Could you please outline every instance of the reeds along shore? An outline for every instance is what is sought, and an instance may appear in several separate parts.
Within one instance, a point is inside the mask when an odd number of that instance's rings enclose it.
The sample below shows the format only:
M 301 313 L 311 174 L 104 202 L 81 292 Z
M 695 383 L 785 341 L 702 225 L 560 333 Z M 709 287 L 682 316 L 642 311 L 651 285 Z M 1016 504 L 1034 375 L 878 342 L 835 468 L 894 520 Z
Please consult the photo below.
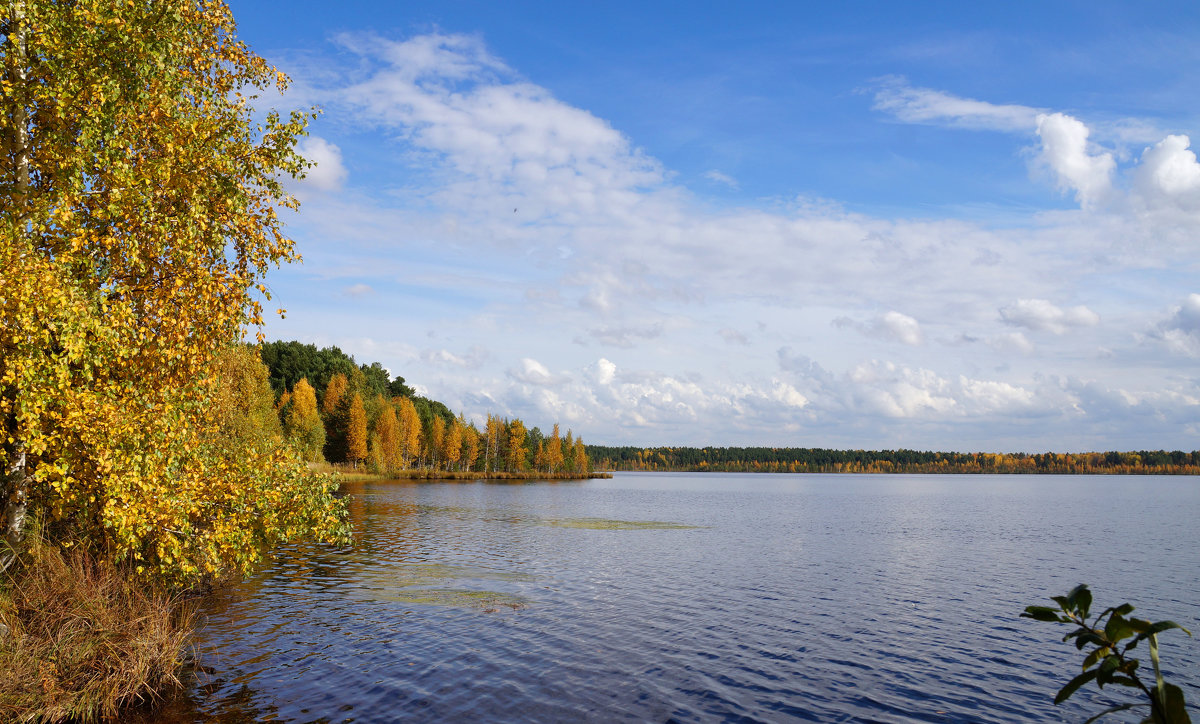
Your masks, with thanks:
M 184 659 L 194 624 L 194 606 L 180 595 L 168 592 L 134 575 L 130 569 L 75 547 L 66 550 L 37 539 L 36 532 L 17 563 L 0 577 L 0 721 L 37 721 L 44 722 L 113 720 L 124 707 L 160 698 L 164 693 L 181 686 L 177 674 Z
M 526 471 L 520 472 L 441 471 L 424 469 L 403 470 L 390 473 L 375 473 L 365 469 L 344 469 L 340 466 L 329 466 L 330 470 L 336 473 L 344 480 L 432 480 L 476 481 L 483 480 L 510 481 L 543 480 L 548 481 L 562 481 L 612 478 L 612 472 L 571 473 L 553 473 Z

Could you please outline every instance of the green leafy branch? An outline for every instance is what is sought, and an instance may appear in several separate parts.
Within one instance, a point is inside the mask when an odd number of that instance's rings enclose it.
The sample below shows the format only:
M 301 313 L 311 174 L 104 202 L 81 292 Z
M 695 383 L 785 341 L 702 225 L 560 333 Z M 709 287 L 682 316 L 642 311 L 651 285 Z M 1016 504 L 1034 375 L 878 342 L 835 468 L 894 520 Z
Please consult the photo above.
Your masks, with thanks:
M 1145 706 L 1150 706 L 1150 716 L 1142 720 L 1142 724 L 1191 724 L 1182 690 L 1177 686 L 1165 682 L 1161 673 L 1157 635 L 1167 630 L 1178 629 L 1191 636 L 1190 631 L 1171 621 L 1150 622 L 1128 616 L 1135 608 L 1128 603 L 1105 609 L 1089 625 L 1087 621 L 1092 602 L 1092 594 L 1086 585 L 1080 584 L 1065 596 L 1052 596 L 1058 607 L 1028 606 L 1020 616 L 1041 621 L 1074 625 L 1076 629 L 1062 637 L 1064 642 L 1074 640 L 1078 651 L 1091 647 L 1083 662 L 1083 672 L 1064 685 L 1055 697 L 1055 705 L 1065 701 L 1087 682 L 1095 681 L 1099 688 L 1112 684 L 1142 690 L 1149 702 L 1123 704 L 1110 708 L 1086 721 L 1093 722 L 1108 714 Z M 1147 640 L 1155 678 L 1154 686 L 1149 687 L 1137 676 L 1139 661 L 1128 654 L 1142 642 Z

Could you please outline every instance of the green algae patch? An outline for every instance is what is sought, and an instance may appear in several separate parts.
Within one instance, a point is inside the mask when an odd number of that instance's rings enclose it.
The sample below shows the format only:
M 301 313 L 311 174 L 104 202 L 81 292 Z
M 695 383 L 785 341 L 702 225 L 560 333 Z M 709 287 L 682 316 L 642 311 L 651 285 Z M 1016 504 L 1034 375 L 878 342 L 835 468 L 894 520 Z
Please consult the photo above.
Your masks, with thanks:
M 517 595 L 493 591 L 450 589 L 434 589 L 415 588 L 391 592 L 379 598 L 383 600 L 409 604 L 466 608 L 488 613 L 496 612 L 502 609 L 520 610 L 530 607 L 531 600 Z
M 427 564 L 406 564 L 397 566 L 394 583 L 403 586 L 427 585 L 444 581 L 465 579 L 478 580 L 493 580 L 526 582 L 535 580 L 534 576 L 525 573 L 506 571 L 474 566 L 431 563 Z
M 541 524 L 554 527 L 578 529 L 603 530 L 674 530 L 695 529 L 702 528 L 699 526 L 672 522 L 656 521 L 629 521 L 595 518 L 560 518 L 542 520 Z

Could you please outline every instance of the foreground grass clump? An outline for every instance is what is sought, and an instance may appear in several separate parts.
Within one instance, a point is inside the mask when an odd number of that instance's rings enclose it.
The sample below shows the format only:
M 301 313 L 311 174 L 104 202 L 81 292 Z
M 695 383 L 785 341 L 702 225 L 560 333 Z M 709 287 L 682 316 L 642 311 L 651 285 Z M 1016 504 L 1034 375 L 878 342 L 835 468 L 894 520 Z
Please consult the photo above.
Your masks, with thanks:
M 157 698 L 164 692 L 180 685 L 177 675 L 193 625 L 193 609 L 178 597 L 153 589 L 121 567 L 95 558 L 82 551 L 67 552 L 35 540 L 17 565 L 0 579 L 0 721 L 94 721 L 115 716 L 121 707 Z

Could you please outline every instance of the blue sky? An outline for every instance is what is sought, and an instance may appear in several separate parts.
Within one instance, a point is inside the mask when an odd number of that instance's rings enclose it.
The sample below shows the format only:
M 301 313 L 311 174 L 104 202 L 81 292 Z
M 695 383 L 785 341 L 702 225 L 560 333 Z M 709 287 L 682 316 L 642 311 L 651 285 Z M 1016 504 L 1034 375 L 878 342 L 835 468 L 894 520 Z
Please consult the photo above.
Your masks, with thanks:
M 337 345 L 364 361 L 377 361 L 468 416 L 514 415 L 545 428 L 555 420 L 597 443 L 770 445 L 1016 451 L 1197 447 L 1200 436 L 1200 234 L 1200 170 L 1190 141 L 1200 130 L 1200 11 L 1192 4 L 1060 3 L 946 4 L 666 3 L 292 3 L 285 14 L 256 2 L 232 2 L 241 38 L 294 79 L 287 95 L 260 99 L 261 107 L 322 107 L 302 149 L 318 166 L 293 188 L 303 207 L 286 220 L 306 263 L 279 270 L 268 280 L 288 316 L 267 322 L 268 337 Z

